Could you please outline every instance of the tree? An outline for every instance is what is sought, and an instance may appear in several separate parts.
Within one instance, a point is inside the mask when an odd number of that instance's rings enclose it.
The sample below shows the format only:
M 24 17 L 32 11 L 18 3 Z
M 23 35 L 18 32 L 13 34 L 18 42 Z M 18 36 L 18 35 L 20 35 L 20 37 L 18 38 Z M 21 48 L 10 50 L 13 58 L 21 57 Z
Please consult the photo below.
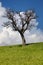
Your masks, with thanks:
M 30 23 L 32 19 L 36 19 L 36 13 L 33 10 L 29 10 L 25 12 L 17 12 L 10 10 L 10 9 L 6 10 L 6 14 L 9 20 L 11 20 L 5 23 L 4 23 L 4 26 L 7 26 L 8 27 L 10 25 L 12 26 L 12 28 L 14 31 L 18 31 L 20 34 L 22 39 L 22 42 L 24 46 L 26 44 L 26 40 L 25 41 L 24 32 L 28 29 L 28 30 L 30 30 L 32 26 L 34 26 L 34 25 L 30 25 Z M 11 21 L 11 22 L 10 22 Z

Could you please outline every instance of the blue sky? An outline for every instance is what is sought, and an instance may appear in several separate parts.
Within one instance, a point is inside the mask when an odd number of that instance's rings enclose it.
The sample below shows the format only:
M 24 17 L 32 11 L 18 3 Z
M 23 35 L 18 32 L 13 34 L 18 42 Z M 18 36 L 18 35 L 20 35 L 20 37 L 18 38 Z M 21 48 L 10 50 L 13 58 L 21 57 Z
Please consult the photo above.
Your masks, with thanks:
M 2 5 L 7 8 L 10 8 L 17 11 L 27 11 L 25 10 L 31 9 L 35 10 L 38 16 L 38 19 L 37 19 L 39 23 L 38 27 L 43 30 L 43 0 L 0 0 L 1 3 L 2 1 Z
M 0 46 L 3 45 L 1 46 L 6 45 L 14 45 L 18 44 L 16 45 L 21 44 L 22 44 L 22 40 L 20 35 L 19 32 L 15 31 L 16 32 L 12 31 L 11 27 L 7 28 L 2 26 L 3 23 L 9 21 L 6 17 L 1 17 L 5 15 L 5 9 L 7 8 L 11 8 L 12 10 L 19 11 L 25 11 L 31 9 L 35 10 L 35 11 L 37 15 L 38 16 L 37 21 L 35 24 L 34 22 L 35 26 L 38 21 L 39 23 L 38 27 L 33 28 L 31 31 L 29 31 L 27 30 L 24 34 L 26 41 L 26 43 L 32 43 L 39 42 L 43 42 L 43 0 L 0 0 Z M 37 20 L 32 20 L 35 22 Z M 16 17 L 17 19 L 17 16 L 15 16 Z M 18 18 L 18 19 L 19 19 L 20 18 Z M 16 43 L 17 44 L 15 44 L 15 43 Z

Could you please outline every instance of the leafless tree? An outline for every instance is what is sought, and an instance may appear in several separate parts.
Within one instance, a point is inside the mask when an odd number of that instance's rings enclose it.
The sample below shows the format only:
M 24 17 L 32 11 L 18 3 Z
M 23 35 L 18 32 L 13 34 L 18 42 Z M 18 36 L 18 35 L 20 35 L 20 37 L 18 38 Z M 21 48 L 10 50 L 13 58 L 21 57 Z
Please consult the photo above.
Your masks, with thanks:
M 25 40 L 24 33 L 28 29 L 29 31 L 30 29 L 33 25 L 30 25 L 30 23 L 32 19 L 36 19 L 36 13 L 33 10 L 29 10 L 25 12 L 15 12 L 11 10 L 10 9 L 6 10 L 7 14 L 6 14 L 9 20 L 11 20 L 9 22 L 4 23 L 5 26 L 9 26 L 11 24 L 12 25 L 12 28 L 14 31 L 18 31 L 20 34 L 22 39 L 22 42 L 24 46 L 26 44 L 26 40 Z M 10 22 L 11 21 L 11 22 Z

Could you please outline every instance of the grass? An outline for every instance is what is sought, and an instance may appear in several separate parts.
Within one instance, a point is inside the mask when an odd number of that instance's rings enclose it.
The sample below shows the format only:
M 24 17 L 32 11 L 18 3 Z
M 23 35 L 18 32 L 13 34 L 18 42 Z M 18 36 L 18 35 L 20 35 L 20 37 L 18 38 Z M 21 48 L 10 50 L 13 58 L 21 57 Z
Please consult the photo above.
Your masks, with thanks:
M 38 44 L 34 43 L 36 44 L 25 45 L 27 46 L 8 46 L 0 47 L 0 65 L 43 65 L 43 43 L 36 43 Z

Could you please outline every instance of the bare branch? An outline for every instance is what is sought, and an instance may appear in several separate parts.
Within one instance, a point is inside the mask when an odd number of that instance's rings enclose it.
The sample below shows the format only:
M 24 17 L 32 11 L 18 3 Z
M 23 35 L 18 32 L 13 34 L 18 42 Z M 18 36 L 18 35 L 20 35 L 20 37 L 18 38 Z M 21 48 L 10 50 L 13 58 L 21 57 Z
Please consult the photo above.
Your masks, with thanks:
M 19 32 L 23 40 L 23 45 L 25 42 L 24 33 L 28 28 L 29 26 L 29 29 L 33 26 L 35 25 L 29 25 L 32 19 L 36 19 L 37 17 L 35 11 L 31 10 L 29 10 L 25 12 L 19 13 L 21 12 L 15 12 L 9 9 L 7 10 L 6 9 L 6 14 L 5 18 L 7 16 L 8 19 L 12 21 L 13 22 L 9 22 L 9 21 L 5 23 L 4 22 L 4 26 L 8 26 L 7 27 L 11 24 L 12 25 L 12 29 Z M 19 24 L 20 23 L 22 24 Z M 20 25 L 17 25 L 18 24 Z M 21 27 L 21 28 L 20 29 L 20 27 Z

